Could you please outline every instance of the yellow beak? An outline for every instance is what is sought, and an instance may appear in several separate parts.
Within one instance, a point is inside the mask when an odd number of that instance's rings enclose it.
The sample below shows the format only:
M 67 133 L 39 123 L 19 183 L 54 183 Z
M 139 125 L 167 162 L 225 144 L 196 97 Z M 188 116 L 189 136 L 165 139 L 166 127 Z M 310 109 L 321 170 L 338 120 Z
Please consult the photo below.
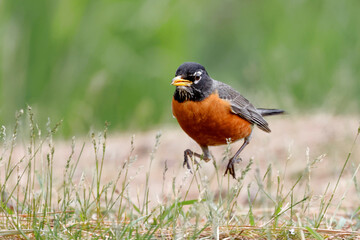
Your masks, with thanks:
M 194 83 L 190 81 L 182 78 L 181 76 L 177 76 L 174 78 L 173 79 L 171 84 L 177 86 L 189 86 L 193 84 Z

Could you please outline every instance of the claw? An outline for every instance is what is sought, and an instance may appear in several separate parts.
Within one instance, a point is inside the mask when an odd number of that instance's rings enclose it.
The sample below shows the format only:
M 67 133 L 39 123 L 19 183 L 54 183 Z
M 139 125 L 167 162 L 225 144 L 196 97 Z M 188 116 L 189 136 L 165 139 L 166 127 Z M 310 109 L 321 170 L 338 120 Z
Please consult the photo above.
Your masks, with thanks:
M 241 158 L 233 160 L 235 159 L 233 158 L 230 159 L 225 172 L 224 177 L 228 172 L 235 180 L 236 178 L 235 169 L 234 165 L 234 161 L 236 163 L 242 160 L 241 159 Z
M 187 157 L 186 156 L 183 163 L 183 167 L 185 167 L 186 165 L 187 169 L 191 169 L 189 162 Z
M 185 167 L 186 166 L 190 171 L 192 173 L 190 164 L 189 163 L 189 157 L 192 158 L 193 156 L 198 157 L 201 159 L 202 159 L 202 155 L 199 154 L 194 152 L 189 149 L 186 149 L 184 152 L 184 158 L 183 167 Z M 201 166 L 198 161 L 197 162 L 194 158 L 194 163 L 201 167 Z
M 183 166 L 184 168 L 186 164 L 187 169 L 191 170 L 190 164 L 189 163 L 189 159 L 188 157 L 192 158 L 191 157 L 193 156 L 193 152 L 189 149 L 186 149 L 184 152 L 184 159 Z
M 244 139 L 244 142 L 240 148 L 231 159 L 230 159 L 225 172 L 224 177 L 228 172 L 235 180 L 236 178 L 235 170 L 234 166 L 234 163 L 237 163 L 241 161 L 241 159 L 240 157 L 238 158 L 239 155 L 245 147 L 249 144 L 251 136 L 251 133 L 249 136 Z

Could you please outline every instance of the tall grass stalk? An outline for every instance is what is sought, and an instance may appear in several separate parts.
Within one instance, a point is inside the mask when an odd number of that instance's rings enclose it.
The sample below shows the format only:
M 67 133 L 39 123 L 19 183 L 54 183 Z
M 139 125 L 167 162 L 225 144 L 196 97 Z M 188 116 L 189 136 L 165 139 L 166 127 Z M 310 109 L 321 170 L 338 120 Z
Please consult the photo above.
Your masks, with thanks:
M 155 158 L 155 155 L 160 143 L 161 132 L 158 132 L 156 135 L 155 144 L 152 151 L 150 155 L 150 161 L 147 173 L 146 174 L 145 184 L 145 188 L 143 204 L 142 211 L 140 212 L 144 213 L 145 210 L 145 215 L 148 215 L 149 213 L 149 190 L 150 192 L 149 185 L 149 180 L 151 169 L 152 164 Z
M 106 176 L 110 181 L 104 182 L 104 171 L 108 156 L 107 151 L 108 133 L 108 123 L 100 133 L 94 133 L 78 147 L 75 137 L 71 140 L 69 153 L 65 155 L 63 169 L 56 169 L 55 164 L 59 159 L 58 141 L 53 139 L 60 124 L 53 126 L 49 120 L 43 137 L 29 106 L 28 113 L 29 134 L 20 134 L 23 113 L 18 112 L 12 134 L 8 134 L 4 127 L 0 135 L 3 147 L 0 162 L 1 197 L 0 206 L 0 237 L 12 237 L 19 236 L 24 239 L 36 238 L 41 239 L 73 239 L 86 238 L 109 239 L 200 238 L 256 238 L 291 239 L 326 238 L 330 235 L 343 236 L 359 236 L 357 224 L 351 227 L 356 231 L 339 230 L 335 231 L 328 229 L 341 209 L 347 190 L 331 215 L 330 223 L 327 219 L 334 200 L 334 195 L 342 180 L 346 177 L 344 173 L 356 144 L 360 129 L 357 134 L 347 158 L 338 177 L 329 201 L 325 197 L 330 185 L 326 188 L 324 196 L 319 199 L 312 198 L 311 170 L 323 157 L 312 158 L 308 149 L 306 153 L 307 161 L 305 168 L 300 170 L 298 176 L 289 178 L 288 166 L 296 160 L 293 156 L 284 159 L 284 168 L 277 169 L 271 161 L 266 168 L 252 168 L 257 159 L 251 158 L 246 165 L 240 164 L 239 178 L 235 180 L 223 176 L 223 169 L 213 161 L 214 172 L 205 172 L 201 166 L 206 163 L 192 164 L 193 174 L 183 169 L 178 169 L 184 176 L 176 177 L 171 175 L 167 161 L 162 172 L 162 181 L 158 201 L 154 201 L 152 180 L 157 170 L 154 166 L 158 165 L 161 133 L 157 134 L 149 157 L 145 176 L 143 168 L 133 169 L 133 162 L 137 160 L 134 135 L 131 139 L 129 153 L 117 170 Z M 81 161 L 92 162 L 88 160 L 93 160 L 94 166 L 88 166 L 95 173 L 88 176 L 86 170 L 77 168 Z M 18 146 L 20 137 L 25 139 L 25 153 L 19 156 Z M 224 164 L 230 155 L 230 143 L 224 150 Z M 84 154 L 92 148 L 94 152 L 93 159 L 85 159 Z M 359 166 L 348 179 L 354 182 Z M 136 181 L 145 182 L 144 188 L 140 189 Z M 351 219 L 355 220 L 358 209 L 354 209 Z M 87 141 L 91 143 L 89 148 L 85 148 Z M 166 184 L 169 178 L 173 180 L 171 184 Z M 59 171 L 62 179 L 58 181 Z
M 356 135 L 351 146 L 350 150 L 344 163 L 341 170 L 336 183 L 329 200 L 327 202 L 323 212 L 321 213 L 315 223 L 315 228 L 319 228 L 322 221 L 325 216 L 330 205 L 331 204 L 342 177 L 346 167 L 349 161 L 355 146 L 358 138 L 360 134 L 360 127 L 359 127 Z

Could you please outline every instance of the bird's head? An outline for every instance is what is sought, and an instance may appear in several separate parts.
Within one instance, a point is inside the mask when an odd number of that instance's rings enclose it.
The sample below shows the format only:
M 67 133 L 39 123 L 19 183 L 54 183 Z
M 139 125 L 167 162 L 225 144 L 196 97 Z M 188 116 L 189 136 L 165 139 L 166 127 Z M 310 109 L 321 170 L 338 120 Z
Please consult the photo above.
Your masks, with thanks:
M 172 81 L 172 85 L 176 86 L 175 94 L 174 95 L 175 99 L 180 102 L 188 100 L 199 101 L 208 96 L 211 92 L 212 80 L 203 66 L 197 63 L 193 62 L 185 62 L 179 66 Z

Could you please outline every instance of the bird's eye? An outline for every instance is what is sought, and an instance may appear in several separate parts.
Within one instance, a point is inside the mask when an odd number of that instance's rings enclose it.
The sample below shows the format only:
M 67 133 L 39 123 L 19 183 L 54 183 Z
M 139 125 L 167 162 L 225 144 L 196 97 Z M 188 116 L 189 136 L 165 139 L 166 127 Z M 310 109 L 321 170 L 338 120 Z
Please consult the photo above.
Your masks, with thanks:
M 193 75 L 194 77 L 195 82 L 196 84 L 199 80 L 200 81 L 202 73 L 202 72 L 199 71 L 197 72 Z

